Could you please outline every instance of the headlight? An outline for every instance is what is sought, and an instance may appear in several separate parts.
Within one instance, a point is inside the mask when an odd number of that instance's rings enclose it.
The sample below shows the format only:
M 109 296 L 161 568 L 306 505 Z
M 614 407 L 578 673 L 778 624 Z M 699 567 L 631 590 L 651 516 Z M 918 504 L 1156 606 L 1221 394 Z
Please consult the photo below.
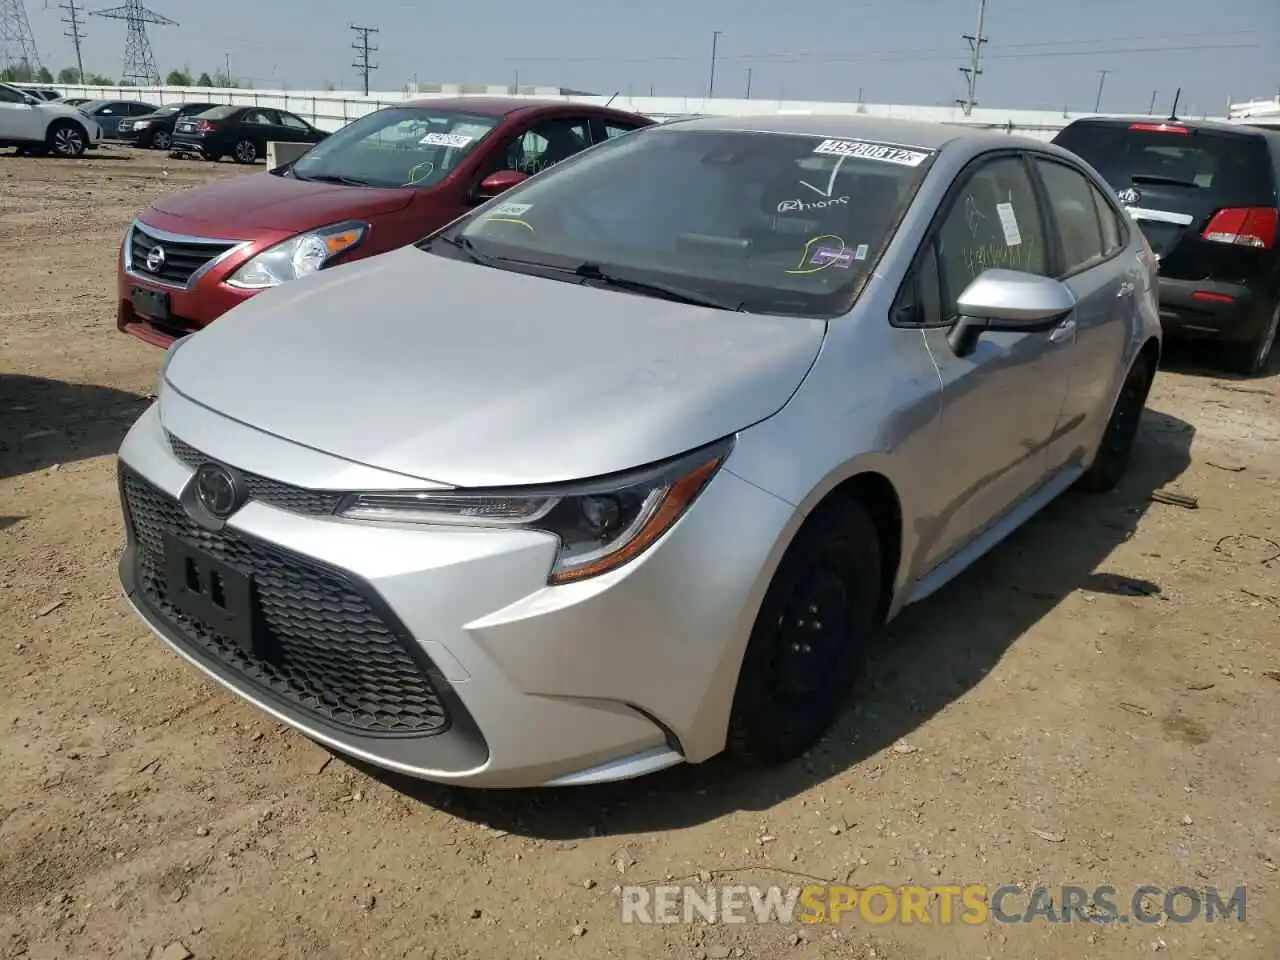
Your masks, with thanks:
M 152 121 L 146 120 L 141 120 L 132 122 L 132 129 L 142 129 L 150 126 Z
M 646 470 L 579 484 L 514 491 L 447 491 L 412 494 L 360 494 L 349 497 L 338 513 L 350 519 L 412 523 L 531 529 L 555 535 L 561 544 L 548 581 L 556 585 L 600 575 L 623 565 L 641 555 L 683 515 L 726 459 L 733 444 L 728 439 Z
M 267 250 L 248 261 L 227 281 L 229 285 L 247 289 L 264 289 L 314 273 L 340 254 L 352 249 L 362 241 L 368 229 L 368 224 L 349 222 L 319 229 L 298 235 Z

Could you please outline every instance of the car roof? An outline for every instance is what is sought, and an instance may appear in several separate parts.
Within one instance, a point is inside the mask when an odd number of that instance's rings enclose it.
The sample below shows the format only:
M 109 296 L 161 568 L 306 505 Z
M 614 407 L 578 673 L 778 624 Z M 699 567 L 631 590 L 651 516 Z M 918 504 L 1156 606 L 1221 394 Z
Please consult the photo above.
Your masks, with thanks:
M 869 140 L 928 150 L 940 150 L 950 144 L 961 142 L 977 147 L 1000 146 L 1034 147 L 1043 148 L 1044 142 L 1007 134 L 1002 131 L 951 124 L 856 115 L 784 114 L 763 114 L 731 117 L 699 117 L 673 120 L 659 126 L 663 130 L 740 131 Z
M 1251 135 L 1257 135 L 1261 128 L 1252 128 L 1241 122 L 1201 119 L 1160 118 L 1146 116 L 1100 116 L 1080 118 L 1071 122 L 1068 127 L 1080 125 L 1097 125 L 1114 126 L 1139 124 L 1156 125 L 1166 124 L 1196 131 L 1223 132 Z
M 574 103 L 567 101 L 521 97 L 481 96 L 460 96 L 456 97 L 433 97 L 406 101 L 398 106 L 415 108 L 459 110 L 479 115 L 499 117 L 525 111 L 573 108 L 595 113 L 625 114 L 626 112 L 600 106 Z

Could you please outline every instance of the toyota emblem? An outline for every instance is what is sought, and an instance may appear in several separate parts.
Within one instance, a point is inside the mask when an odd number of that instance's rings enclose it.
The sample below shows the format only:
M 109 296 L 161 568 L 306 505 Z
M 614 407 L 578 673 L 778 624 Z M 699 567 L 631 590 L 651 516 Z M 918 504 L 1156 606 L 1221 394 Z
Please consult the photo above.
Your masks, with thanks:
M 145 264 L 148 270 L 154 273 L 163 267 L 166 261 L 166 254 L 164 248 L 159 245 L 155 245 L 146 256 Z
M 1141 199 L 1141 195 L 1139 191 L 1133 188 L 1129 188 L 1117 193 L 1117 198 L 1122 204 L 1129 205 L 1135 204 Z
M 195 498 L 202 508 L 217 520 L 224 520 L 237 510 L 243 502 L 244 495 L 241 483 L 233 472 L 219 464 L 213 463 L 204 463 L 197 469 L 194 479 Z

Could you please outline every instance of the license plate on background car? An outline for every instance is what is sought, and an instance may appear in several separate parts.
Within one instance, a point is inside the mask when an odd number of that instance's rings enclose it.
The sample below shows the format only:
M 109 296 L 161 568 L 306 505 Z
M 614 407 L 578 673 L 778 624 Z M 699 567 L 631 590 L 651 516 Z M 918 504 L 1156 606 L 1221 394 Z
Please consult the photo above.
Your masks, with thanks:
M 131 301 L 134 313 L 147 319 L 165 321 L 170 319 L 169 294 L 140 286 L 134 286 L 131 290 Z
M 221 635 L 247 653 L 254 653 L 253 581 L 250 575 L 200 550 L 171 534 L 164 534 L 163 546 L 170 601 L 176 609 Z

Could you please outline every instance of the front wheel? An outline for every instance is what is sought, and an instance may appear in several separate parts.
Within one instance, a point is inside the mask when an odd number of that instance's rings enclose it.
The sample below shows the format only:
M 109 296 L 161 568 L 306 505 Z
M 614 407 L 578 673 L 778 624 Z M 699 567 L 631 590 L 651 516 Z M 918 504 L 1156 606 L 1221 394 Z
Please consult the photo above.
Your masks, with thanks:
M 729 719 L 728 750 L 738 760 L 758 764 L 781 763 L 799 756 L 817 741 L 838 716 L 854 677 L 879 630 L 882 559 L 878 531 L 866 511 L 852 500 L 830 500 L 809 517 L 786 552 L 765 595 L 747 646 Z
M 151 147 L 158 150 L 165 151 L 170 149 L 172 144 L 172 137 L 167 131 L 158 131 L 152 136 Z
M 47 139 L 48 148 L 57 156 L 67 158 L 77 158 L 83 156 L 87 148 L 87 135 L 81 126 L 73 121 L 60 120 L 50 126 Z
M 1269 320 L 1264 328 L 1252 342 L 1233 347 L 1229 358 L 1231 370 L 1247 376 L 1259 376 L 1266 372 L 1269 359 L 1277 338 L 1277 332 L 1280 327 L 1280 301 L 1278 301 Z
M 1125 380 L 1106 426 L 1093 463 L 1079 480 L 1080 487 L 1089 493 L 1102 493 L 1113 489 L 1123 477 L 1135 441 L 1140 420 L 1154 375 L 1147 356 L 1140 354 L 1135 360 Z
M 252 164 L 256 162 L 258 157 L 258 152 L 255 143 L 251 140 L 246 138 L 238 141 L 233 149 L 233 155 L 236 162 L 242 164 Z

